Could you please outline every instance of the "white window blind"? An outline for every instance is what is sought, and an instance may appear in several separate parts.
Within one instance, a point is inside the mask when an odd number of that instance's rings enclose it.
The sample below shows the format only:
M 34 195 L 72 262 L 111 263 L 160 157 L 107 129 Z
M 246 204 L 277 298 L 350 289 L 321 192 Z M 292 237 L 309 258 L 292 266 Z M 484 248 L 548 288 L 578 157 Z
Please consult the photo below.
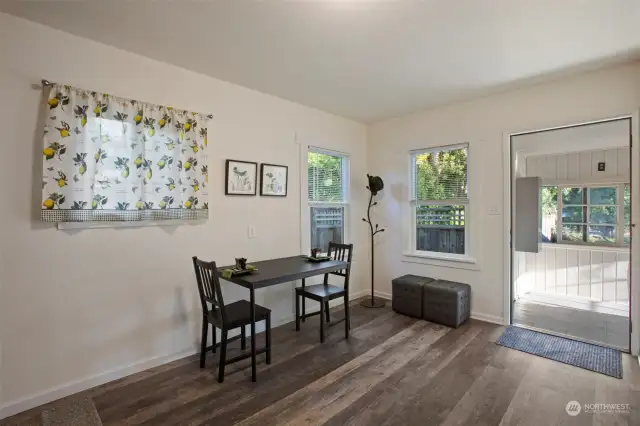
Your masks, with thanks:
M 345 203 L 347 199 L 346 188 L 347 181 L 346 170 L 346 157 L 340 154 L 321 150 L 313 148 L 309 148 L 308 159 L 308 201 L 318 203 Z
M 427 201 L 432 204 L 468 204 L 467 177 L 467 162 L 468 144 L 445 147 L 441 147 L 434 149 L 421 150 L 412 152 L 413 200 L 417 202 Z

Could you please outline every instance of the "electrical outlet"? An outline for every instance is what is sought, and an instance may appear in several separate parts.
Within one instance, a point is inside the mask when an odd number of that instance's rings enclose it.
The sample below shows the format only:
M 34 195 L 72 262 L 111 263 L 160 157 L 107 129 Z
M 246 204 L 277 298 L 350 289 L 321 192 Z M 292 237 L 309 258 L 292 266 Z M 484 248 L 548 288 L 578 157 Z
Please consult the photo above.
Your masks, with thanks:
M 247 233 L 248 231 L 248 238 L 251 239 L 255 238 L 256 234 L 255 231 L 255 227 L 251 225 L 249 225 L 248 228 Z
M 492 206 L 488 208 L 488 214 L 491 215 L 498 215 L 500 214 L 500 210 L 498 206 Z

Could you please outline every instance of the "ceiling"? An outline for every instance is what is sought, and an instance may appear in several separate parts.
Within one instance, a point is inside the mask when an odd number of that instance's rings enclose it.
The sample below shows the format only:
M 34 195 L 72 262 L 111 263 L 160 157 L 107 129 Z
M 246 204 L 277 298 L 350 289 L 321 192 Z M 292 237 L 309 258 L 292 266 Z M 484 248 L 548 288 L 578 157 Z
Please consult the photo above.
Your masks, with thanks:
M 221 0 L 201 1 L 95 0 L 73 1 L 22 1 L 0 0 L 2 11 L 110 45 L 260 91 L 360 121 L 369 122 L 539 81 L 616 62 L 630 61 L 640 50 L 640 0 L 395 0 L 317 0 L 279 1 Z

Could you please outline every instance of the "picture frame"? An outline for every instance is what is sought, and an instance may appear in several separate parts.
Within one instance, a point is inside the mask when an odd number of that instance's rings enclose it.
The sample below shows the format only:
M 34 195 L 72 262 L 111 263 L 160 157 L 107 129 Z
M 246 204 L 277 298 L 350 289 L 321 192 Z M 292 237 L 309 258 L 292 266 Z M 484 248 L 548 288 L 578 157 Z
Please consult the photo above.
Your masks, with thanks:
M 261 178 L 260 183 L 260 195 L 263 196 L 286 197 L 288 189 L 288 166 L 271 164 L 267 163 L 262 163 L 260 166 L 260 174 Z
M 227 159 L 225 165 L 225 195 L 254 196 L 257 194 L 257 175 L 258 163 L 238 160 Z

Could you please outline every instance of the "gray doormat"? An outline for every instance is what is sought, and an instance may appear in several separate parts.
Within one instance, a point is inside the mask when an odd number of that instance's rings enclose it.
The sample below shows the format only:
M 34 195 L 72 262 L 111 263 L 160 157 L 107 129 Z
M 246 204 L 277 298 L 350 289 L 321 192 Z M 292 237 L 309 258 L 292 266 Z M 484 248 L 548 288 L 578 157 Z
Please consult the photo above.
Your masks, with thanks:
M 61 401 L 42 413 L 42 426 L 101 426 L 102 423 L 91 398 L 87 397 Z
M 620 379 L 622 379 L 622 367 L 621 352 L 617 350 L 546 334 L 514 326 L 508 326 L 499 339 L 497 344 L 524 352 L 536 355 Z

